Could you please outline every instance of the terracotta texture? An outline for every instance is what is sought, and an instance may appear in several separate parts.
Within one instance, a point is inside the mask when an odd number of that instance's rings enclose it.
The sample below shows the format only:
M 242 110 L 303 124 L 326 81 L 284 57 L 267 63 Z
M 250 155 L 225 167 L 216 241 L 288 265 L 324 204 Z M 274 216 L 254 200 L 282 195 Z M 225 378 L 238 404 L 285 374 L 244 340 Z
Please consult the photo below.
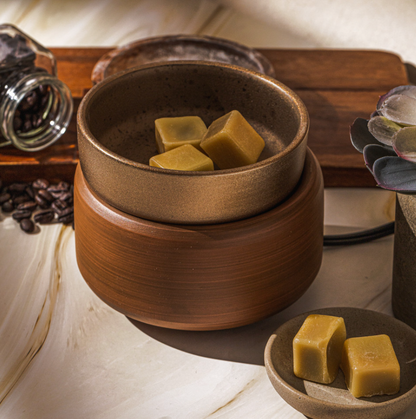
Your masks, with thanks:
M 94 67 L 91 78 L 95 85 L 106 78 L 123 70 L 141 65 L 165 61 L 180 60 L 189 60 L 218 62 L 236 65 L 274 77 L 275 73 L 272 65 L 264 55 L 257 51 L 240 44 L 221 38 L 207 36 L 185 35 L 171 35 L 167 36 L 148 38 L 133 42 L 115 49 L 103 55 Z
M 265 351 L 265 364 L 268 376 L 273 386 L 283 399 L 293 407 L 308 417 L 316 419 L 393 419 L 405 411 L 416 399 L 416 331 L 400 321 L 385 314 L 363 309 L 344 307 L 339 308 L 326 308 L 303 314 L 287 322 L 278 328 L 268 341 Z M 347 338 L 381 334 L 386 334 L 390 337 L 400 365 L 401 384 L 399 393 L 392 395 L 377 396 L 357 399 L 352 396 L 345 385 L 344 376 L 341 370 L 333 383 L 329 385 L 323 385 L 308 382 L 296 377 L 293 373 L 293 366 L 292 343 L 294 337 L 309 314 L 325 314 L 344 318 L 347 332 Z
M 293 194 L 282 204 L 262 214 L 240 221 L 215 225 L 191 226 L 157 223 L 126 214 L 108 205 L 95 194 L 88 185 L 79 166 L 76 173 L 74 195 L 76 252 L 78 265 L 82 275 L 94 292 L 109 305 L 133 319 L 163 327 L 188 330 L 212 330 L 230 328 L 251 323 L 276 313 L 296 301 L 308 288 L 320 269 L 323 246 L 323 182 L 320 168 L 315 157 L 308 151 L 303 176 Z
M 116 74 L 93 87 L 84 98 L 78 112 L 78 142 L 80 162 L 85 177 L 93 191 L 110 205 L 130 214 L 155 221 L 183 224 L 207 224 L 227 222 L 249 217 L 272 208 L 288 196 L 296 186 L 303 169 L 309 124 L 309 117 L 305 106 L 295 93 L 274 79 L 242 68 L 223 64 L 196 62 L 175 62 L 141 67 Z M 240 168 L 207 172 L 183 172 L 151 167 L 147 164 L 150 157 L 157 153 L 154 122 L 157 118 L 190 115 L 200 116 L 208 127 L 212 121 L 234 109 L 238 109 L 265 141 L 266 145 L 257 163 Z
M 393 277 L 392 296 L 392 305 L 393 311 L 396 317 L 407 324 L 416 329 L 416 266 L 415 262 L 416 256 L 416 197 L 411 195 L 406 195 L 398 193 L 396 200 L 396 215 L 394 243 Z

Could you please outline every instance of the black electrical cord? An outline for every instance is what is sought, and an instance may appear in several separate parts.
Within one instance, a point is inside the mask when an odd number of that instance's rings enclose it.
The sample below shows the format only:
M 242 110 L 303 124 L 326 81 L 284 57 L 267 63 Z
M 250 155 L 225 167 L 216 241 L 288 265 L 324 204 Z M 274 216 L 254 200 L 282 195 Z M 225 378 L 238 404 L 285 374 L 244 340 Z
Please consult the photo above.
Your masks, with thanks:
M 324 235 L 324 246 L 339 246 L 352 245 L 364 243 L 393 234 L 394 234 L 394 222 L 389 222 L 391 223 L 384 224 L 375 228 L 365 230 L 354 233 L 335 235 Z

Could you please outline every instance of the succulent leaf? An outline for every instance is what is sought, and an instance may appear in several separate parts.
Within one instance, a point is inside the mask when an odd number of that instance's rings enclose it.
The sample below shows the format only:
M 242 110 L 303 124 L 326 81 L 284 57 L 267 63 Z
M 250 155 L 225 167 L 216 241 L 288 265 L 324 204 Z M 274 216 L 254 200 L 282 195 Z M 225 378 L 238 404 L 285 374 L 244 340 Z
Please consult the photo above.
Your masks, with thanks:
M 393 147 L 399 157 L 406 160 L 416 163 L 416 127 L 406 127 L 397 132 L 393 140 Z
M 397 192 L 408 194 L 416 194 L 416 164 L 403 159 L 399 157 L 394 157 L 386 156 L 388 157 L 383 157 L 376 160 L 373 166 L 373 171 L 374 177 L 380 187 Z
M 365 163 L 368 169 L 373 173 L 373 166 L 376 160 L 380 159 L 380 158 L 388 156 L 397 157 L 396 154 L 392 148 L 381 145 L 371 144 L 365 146 L 363 151 L 363 155 Z
M 401 85 L 403 86 L 399 86 L 392 89 L 387 93 L 381 96 L 380 96 L 379 100 L 377 104 L 377 110 L 379 110 L 386 99 L 391 96 L 400 94 L 415 98 L 416 100 L 416 86 L 412 85 Z
M 391 121 L 383 116 L 375 116 L 368 121 L 368 129 L 371 134 L 379 141 L 384 144 L 391 146 L 394 135 L 403 127 Z
M 361 118 L 356 118 L 350 128 L 350 138 L 353 145 L 361 154 L 365 146 L 369 144 L 374 144 L 383 145 L 368 131 L 368 120 Z
M 386 98 L 383 102 L 381 106 L 378 110 L 380 114 L 390 120 L 399 124 L 412 125 L 416 125 L 416 98 L 411 97 L 403 94 L 393 95 Z

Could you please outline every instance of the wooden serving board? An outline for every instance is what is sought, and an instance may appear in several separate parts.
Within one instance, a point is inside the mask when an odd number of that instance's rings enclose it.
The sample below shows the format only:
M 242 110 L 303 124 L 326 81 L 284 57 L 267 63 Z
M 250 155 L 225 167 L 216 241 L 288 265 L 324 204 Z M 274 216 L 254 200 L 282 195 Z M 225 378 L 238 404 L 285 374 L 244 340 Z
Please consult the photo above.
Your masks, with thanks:
M 358 187 L 375 186 L 374 179 L 365 167 L 362 156 L 352 147 L 349 137 L 349 127 L 356 117 L 368 118 L 375 107 L 379 96 L 394 87 L 408 83 L 408 76 L 404 65 L 398 56 L 386 52 L 376 51 L 334 50 L 291 50 L 262 49 L 260 50 L 270 61 L 276 70 L 276 78 L 297 92 L 307 106 L 311 120 L 308 144 L 317 157 L 323 171 L 325 187 Z M 51 48 L 58 61 L 58 77 L 71 88 L 75 104 L 75 112 L 68 130 L 58 142 L 46 149 L 35 153 L 24 153 L 11 146 L 0 148 L 0 177 L 5 182 L 33 180 L 38 177 L 44 177 L 53 181 L 60 179 L 72 181 L 78 159 L 76 136 L 76 111 L 83 96 L 92 86 L 90 77 L 95 63 L 112 48 Z

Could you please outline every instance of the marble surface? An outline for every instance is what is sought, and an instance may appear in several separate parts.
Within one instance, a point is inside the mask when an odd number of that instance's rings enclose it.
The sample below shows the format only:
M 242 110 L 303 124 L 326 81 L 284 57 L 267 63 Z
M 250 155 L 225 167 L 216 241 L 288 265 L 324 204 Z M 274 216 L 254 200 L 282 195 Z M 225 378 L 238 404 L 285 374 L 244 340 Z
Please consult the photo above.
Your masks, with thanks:
M 73 228 L 60 225 L 42 226 L 38 234 L 24 234 L 11 217 L 0 213 L 0 417 L 11 419 L 100 418 L 140 419 L 265 418 L 300 419 L 304 417 L 280 398 L 268 381 L 263 362 L 263 352 L 267 339 L 278 326 L 295 315 L 316 308 L 335 306 L 361 307 L 391 314 L 391 278 L 394 240 L 391 236 L 370 243 L 349 247 L 325 248 L 322 267 L 312 286 L 295 304 L 278 314 L 255 324 L 231 330 L 212 332 L 188 332 L 163 329 L 130 321 L 101 302 L 86 285 L 77 268 Z M 99 46 L 120 45 L 143 37 L 172 33 L 194 33 L 216 35 L 258 47 L 341 47 L 384 48 L 400 54 L 407 60 L 416 60 L 413 42 L 402 27 L 414 22 L 415 4 L 409 1 L 394 2 L 409 11 L 402 15 L 386 1 L 352 2 L 352 8 L 321 0 L 314 2 L 257 1 L 255 5 L 250 1 L 168 0 L 120 0 L 116 2 L 96 0 L 70 1 L 42 0 L 17 0 L 12 2 L 0 2 L 1 21 L 14 23 L 46 46 Z M 394 219 L 394 194 L 376 189 L 327 189 L 325 193 L 325 233 L 346 232 L 378 225 Z M 385 14 L 389 14 L 389 36 L 380 36 L 386 27 Z M 416 418 L 415 406 L 400 419 Z M 306 19 L 309 14 L 315 15 L 318 20 Z

